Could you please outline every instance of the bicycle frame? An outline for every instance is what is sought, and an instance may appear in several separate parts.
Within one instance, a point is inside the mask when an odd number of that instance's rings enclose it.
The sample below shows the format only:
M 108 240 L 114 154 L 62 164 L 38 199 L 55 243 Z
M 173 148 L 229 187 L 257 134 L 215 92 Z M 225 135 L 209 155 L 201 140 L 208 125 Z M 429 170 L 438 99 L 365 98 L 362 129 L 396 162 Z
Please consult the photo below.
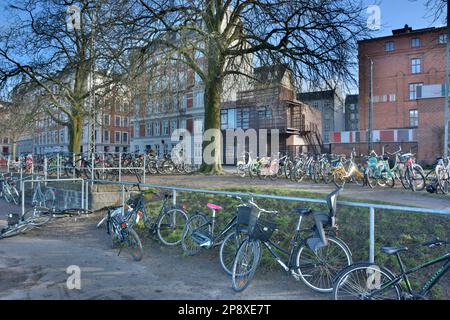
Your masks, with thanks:
M 215 222 L 216 218 L 214 214 L 212 218 L 204 214 L 202 214 L 206 219 L 207 221 L 208 222 L 202 225 L 197 229 L 201 229 L 206 226 L 211 226 L 211 232 L 213 244 L 211 245 L 214 246 L 220 243 L 220 241 L 231 229 L 235 228 L 237 219 L 236 215 L 233 217 L 221 231 L 218 235 L 215 235 Z
M 401 281 L 404 280 L 406 284 L 407 293 L 413 297 L 416 296 L 424 296 L 437 284 L 440 279 L 450 268 L 450 253 L 446 254 L 416 267 L 406 271 L 405 270 L 403 263 L 398 254 L 397 255 L 397 259 L 400 265 L 401 274 L 396 277 L 392 280 L 387 283 L 381 288 L 373 291 L 370 295 L 376 295 L 385 290 L 395 285 L 400 284 Z M 413 293 L 411 284 L 409 280 L 408 275 L 409 275 L 423 269 L 441 262 L 447 260 L 447 262 L 435 272 L 423 286 L 418 294 Z

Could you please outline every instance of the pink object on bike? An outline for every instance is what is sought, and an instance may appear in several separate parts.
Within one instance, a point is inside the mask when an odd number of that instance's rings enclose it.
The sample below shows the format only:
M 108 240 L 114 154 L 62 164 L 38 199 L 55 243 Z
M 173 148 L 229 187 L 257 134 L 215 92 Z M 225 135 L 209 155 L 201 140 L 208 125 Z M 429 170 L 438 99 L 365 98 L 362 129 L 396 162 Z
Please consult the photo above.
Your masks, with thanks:
M 224 209 L 220 206 L 213 204 L 209 203 L 208 202 L 207 207 L 213 210 L 221 210 Z

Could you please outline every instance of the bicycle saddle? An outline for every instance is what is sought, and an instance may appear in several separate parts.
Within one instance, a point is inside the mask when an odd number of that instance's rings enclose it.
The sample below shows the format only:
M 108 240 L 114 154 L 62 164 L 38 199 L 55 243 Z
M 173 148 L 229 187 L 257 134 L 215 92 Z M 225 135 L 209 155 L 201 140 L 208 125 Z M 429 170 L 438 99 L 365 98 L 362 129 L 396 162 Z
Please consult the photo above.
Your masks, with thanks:
M 297 208 L 293 211 L 296 211 L 294 212 L 300 215 L 306 216 L 311 214 L 312 213 L 312 209 L 308 208 Z
M 381 250 L 384 253 L 390 255 L 398 253 L 399 252 L 406 251 L 409 249 L 406 247 L 382 247 Z
M 211 203 L 208 203 L 207 206 L 208 208 L 213 210 L 217 210 L 219 211 L 223 209 L 222 207 Z

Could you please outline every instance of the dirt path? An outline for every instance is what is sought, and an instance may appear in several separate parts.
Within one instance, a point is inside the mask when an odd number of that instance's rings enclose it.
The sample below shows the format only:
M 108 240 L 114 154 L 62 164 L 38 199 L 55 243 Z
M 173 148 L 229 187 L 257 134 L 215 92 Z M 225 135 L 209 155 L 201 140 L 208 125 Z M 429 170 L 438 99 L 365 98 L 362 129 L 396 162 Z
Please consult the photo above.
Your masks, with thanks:
M 317 294 L 281 271 L 268 274 L 258 273 L 256 277 L 248 289 L 237 295 L 231 288 L 230 278 L 221 270 L 218 258 L 217 250 L 205 253 L 197 257 L 183 257 L 180 248 L 161 247 L 155 240 L 144 240 L 144 259 L 140 262 L 133 262 L 126 251 L 117 256 L 117 250 L 109 249 L 106 231 L 95 229 L 95 224 L 100 218 L 100 213 L 94 216 L 80 219 L 65 218 L 20 236 L 0 240 L 0 299 L 200 299 L 229 299 L 233 300 L 248 299 L 262 300 L 267 299 L 329 299 L 328 295 Z M 66 268 L 71 265 L 78 265 L 81 269 L 81 290 L 68 290 L 66 284 L 67 279 Z

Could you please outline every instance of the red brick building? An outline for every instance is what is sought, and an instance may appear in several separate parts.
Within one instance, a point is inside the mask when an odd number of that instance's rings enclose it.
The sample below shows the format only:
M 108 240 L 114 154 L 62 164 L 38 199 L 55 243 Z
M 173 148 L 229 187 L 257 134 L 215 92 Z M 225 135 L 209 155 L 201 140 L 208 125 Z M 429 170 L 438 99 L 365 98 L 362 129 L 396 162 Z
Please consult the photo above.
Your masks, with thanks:
M 359 42 L 359 86 L 360 126 L 359 131 L 347 133 L 335 133 L 333 139 L 333 152 L 340 152 L 356 146 L 361 153 L 367 153 L 368 149 L 367 140 L 369 102 L 370 94 L 370 66 L 372 60 L 373 64 L 373 132 L 372 139 L 375 150 L 381 151 L 383 145 L 401 145 L 406 149 L 416 152 L 418 160 L 425 163 L 432 163 L 436 157 L 443 154 L 444 136 L 444 93 L 445 71 L 445 52 L 447 40 L 446 28 L 431 28 L 414 30 L 407 25 L 403 29 L 393 30 L 392 36 L 364 40 Z

